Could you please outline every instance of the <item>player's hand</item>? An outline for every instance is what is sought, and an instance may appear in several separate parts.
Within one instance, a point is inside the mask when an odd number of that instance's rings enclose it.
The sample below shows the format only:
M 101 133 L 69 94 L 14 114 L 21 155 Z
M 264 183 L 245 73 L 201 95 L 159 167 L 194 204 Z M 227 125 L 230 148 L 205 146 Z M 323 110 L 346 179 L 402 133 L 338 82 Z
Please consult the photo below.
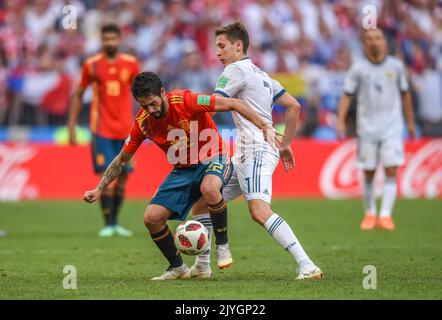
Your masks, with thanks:
M 345 138 L 346 134 L 346 126 L 344 122 L 342 122 L 338 121 L 336 128 L 336 130 L 337 138 L 340 139 L 340 140 Z
M 409 139 L 415 139 L 416 135 L 416 129 L 414 123 L 407 125 L 408 135 Z
M 101 191 L 97 189 L 93 190 L 87 191 L 84 193 L 83 200 L 89 203 L 92 203 L 96 201 L 100 198 L 101 194 Z
M 273 149 L 277 149 L 276 140 L 276 131 L 273 127 L 269 126 L 263 129 L 263 135 L 265 140 Z
M 68 132 L 69 142 L 70 145 L 75 145 L 77 144 L 76 133 L 75 128 L 69 128 Z
M 293 169 L 295 165 L 295 163 L 292 151 L 290 147 L 290 146 L 285 147 L 281 146 L 279 149 L 280 158 L 282 162 L 284 168 L 286 172 L 289 172 L 289 170 Z

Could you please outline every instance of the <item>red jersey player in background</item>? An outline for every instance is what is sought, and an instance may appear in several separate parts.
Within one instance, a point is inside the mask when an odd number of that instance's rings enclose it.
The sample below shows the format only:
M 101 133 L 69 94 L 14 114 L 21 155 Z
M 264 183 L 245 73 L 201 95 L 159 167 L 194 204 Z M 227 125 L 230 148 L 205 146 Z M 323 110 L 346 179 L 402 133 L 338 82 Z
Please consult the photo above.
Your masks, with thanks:
M 88 85 L 92 85 L 93 91 L 93 100 L 90 107 L 90 128 L 92 135 L 91 147 L 95 173 L 102 175 L 115 156 L 119 154 L 132 124 L 133 116 L 133 108 L 130 88 L 132 80 L 139 71 L 139 64 L 136 58 L 130 55 L 118 52 L 121 39 L 121 32 L 118 26 L 109 24 L 102 27 L 101 33 L 102 39 L 102 51 L 86 60 L 82 68 L 81 80 L 72 101 L 68 119 L 69 135 L 69 141 L 71 145 L 76 145 L 76 136 L 75 127 L 81 107 L 83 94 Z M 133 170 L 129 163 L 124 169 L 117 181 L 103 192 L 100 199 L 102 211 L 106 226 L 100 230 L 99 237 L 109 237 L 115 234 L 123 236 L 131 236 L 131 232 L 117 224 L 117 216 L 123 200 L 128 173 Z

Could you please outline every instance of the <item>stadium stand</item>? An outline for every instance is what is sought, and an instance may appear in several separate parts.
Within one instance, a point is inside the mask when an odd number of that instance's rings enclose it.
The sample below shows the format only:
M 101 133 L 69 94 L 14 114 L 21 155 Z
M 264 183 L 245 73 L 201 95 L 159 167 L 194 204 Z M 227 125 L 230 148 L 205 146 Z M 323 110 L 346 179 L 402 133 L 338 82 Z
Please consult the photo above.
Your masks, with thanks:
M 253 35 L 250 51 L 251 58 L 264 70 L 276 77 L 302 102 L 303 112 L 299 135 L 325 140 L 335 140 L 336 109 L 346 70 L 352 62 L 363 54 L 359 40 L 359 29 L 362 19 L 364 5 L 374 4 L 377 9 L 378 24 L 386 30 L 391 53 L 401 58 L 406 64 L 412 85 L 418 125 L 423 136 L 442 136 L 442 1 L 432 0 L 356 1 L 338 0 L 262 0 L 257 1 L 171 0 L 167 1 L 93 0 L 74 1 L 48 0 L 7 0 L 0 3 L 0 140 L 53 140 L 62 134 L 60 127 L 65 125 L 70 94 L 80 74 L 80 67 L 85 58 L 100 49 L 100 26 L 108 21 L 117 22 L 123 29 L 123 50 L 137 56 L 142 62 L 142 69 L 160 73 L 169 90 L 186 87 L 199 92 L 211 92 L 222 67 L 214 54 L 213 29 L 219 25 L 238 20 L 243 21 Z M 62 24 L 66 14 L 62 8 L 67 4 L 75 6 L 77 29 L 65 29 Z M 216 121 L 221 126 L 232 126 L 230 115 L 216 115 Z M 79 123 L 86 125 L 88 121 L 88 108 L 84 108 Z M 275 106 L 275 120 L 280 116 L 280 109 Z M 90 91 L 85 100 L 86 106 L 92 97 Z

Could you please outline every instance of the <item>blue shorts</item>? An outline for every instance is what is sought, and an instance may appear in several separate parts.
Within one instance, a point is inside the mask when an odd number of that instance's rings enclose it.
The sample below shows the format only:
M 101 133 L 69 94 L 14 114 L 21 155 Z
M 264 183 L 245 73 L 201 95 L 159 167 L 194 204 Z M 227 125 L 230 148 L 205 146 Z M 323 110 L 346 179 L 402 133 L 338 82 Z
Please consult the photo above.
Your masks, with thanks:
M 175 220 L 185 220 L 193 205 L 199 200 L 202 195 L 200 190 L 200 186 L 204 177 L 209 174 L 213 174 L 219 177 L 222 181 L 224 186 L 226 185 L 233 173 L 233 165 L 229 156 L 221 159 L 217 157 L 213 161 L 206 164 L 198 164 L 183 168 L 174 168 L 160 186 L 153 198 L 151 199 L 150 204 L 155 204 L 160 205 L 172 211 L 173 213 L 170 219 Z
M 93 163 L 95 173 L 97 174 L 105 171 L 112 161 L 120 152 L 126 140 L 109 139 L 93 134 L 91 142 Z M 132 172 L 133 170 L 132 162 L 130 162 L 123 168 L 123 172 Z

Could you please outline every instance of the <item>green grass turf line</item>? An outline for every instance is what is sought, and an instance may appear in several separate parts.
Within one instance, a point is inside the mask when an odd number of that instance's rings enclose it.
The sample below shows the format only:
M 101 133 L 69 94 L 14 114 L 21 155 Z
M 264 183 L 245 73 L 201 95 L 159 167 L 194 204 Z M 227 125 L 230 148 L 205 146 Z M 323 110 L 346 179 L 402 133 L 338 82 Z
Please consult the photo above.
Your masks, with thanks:
M 283 250 L 267 233 L 264 229 L 250 219 L 245 202 L 229 203 L 229 234 L 234 263 L 232 268 L 220 272 L 216 267 L 216 260 L 212 259 L 214 275 L 211 279 L 158 282 L 148 281 L 152 277 L 160 274 L 167 268 L 167 263 L 151 240 L 143 224 L 143 213 L 147 202 L 129 201 L 124 203 L 120 224 L 134 231 L 133 238 L 98 238 L 97 233 L 103 223 L 97 205 L 88 205 L 82 202 L 54 201 L 0 203 L 0 228 L 8 231 L 8 236 L 0 239 L 0 299 L 442 299 L 442 200 L 397 200 L 394 217 L 397 227 L 395 232 L 377 230 L 361 232 L 358 227 L 362 217 L 360 200 L 333 201 L 312 199 L 300 200 L 274 200 L 272 208 L 291 225 L 308 254 L 325 273 L 323 281 L 295 281 L 296 265 L 291 255 Z M 366 290 L 361 286 L 365 274 L 361 271 L 365 265 L 374 265 L 377 269 L 377 290 Z M 62 271 L 65 265 L 74 265 L 77 270 L 77 290 L 66 290 L 61 286 L 65 275 Z M 184 256 L 189 266 L 193 263 L 193 257 Z M 178 222 L 171 222 L 170 227 L 175 228 Z

